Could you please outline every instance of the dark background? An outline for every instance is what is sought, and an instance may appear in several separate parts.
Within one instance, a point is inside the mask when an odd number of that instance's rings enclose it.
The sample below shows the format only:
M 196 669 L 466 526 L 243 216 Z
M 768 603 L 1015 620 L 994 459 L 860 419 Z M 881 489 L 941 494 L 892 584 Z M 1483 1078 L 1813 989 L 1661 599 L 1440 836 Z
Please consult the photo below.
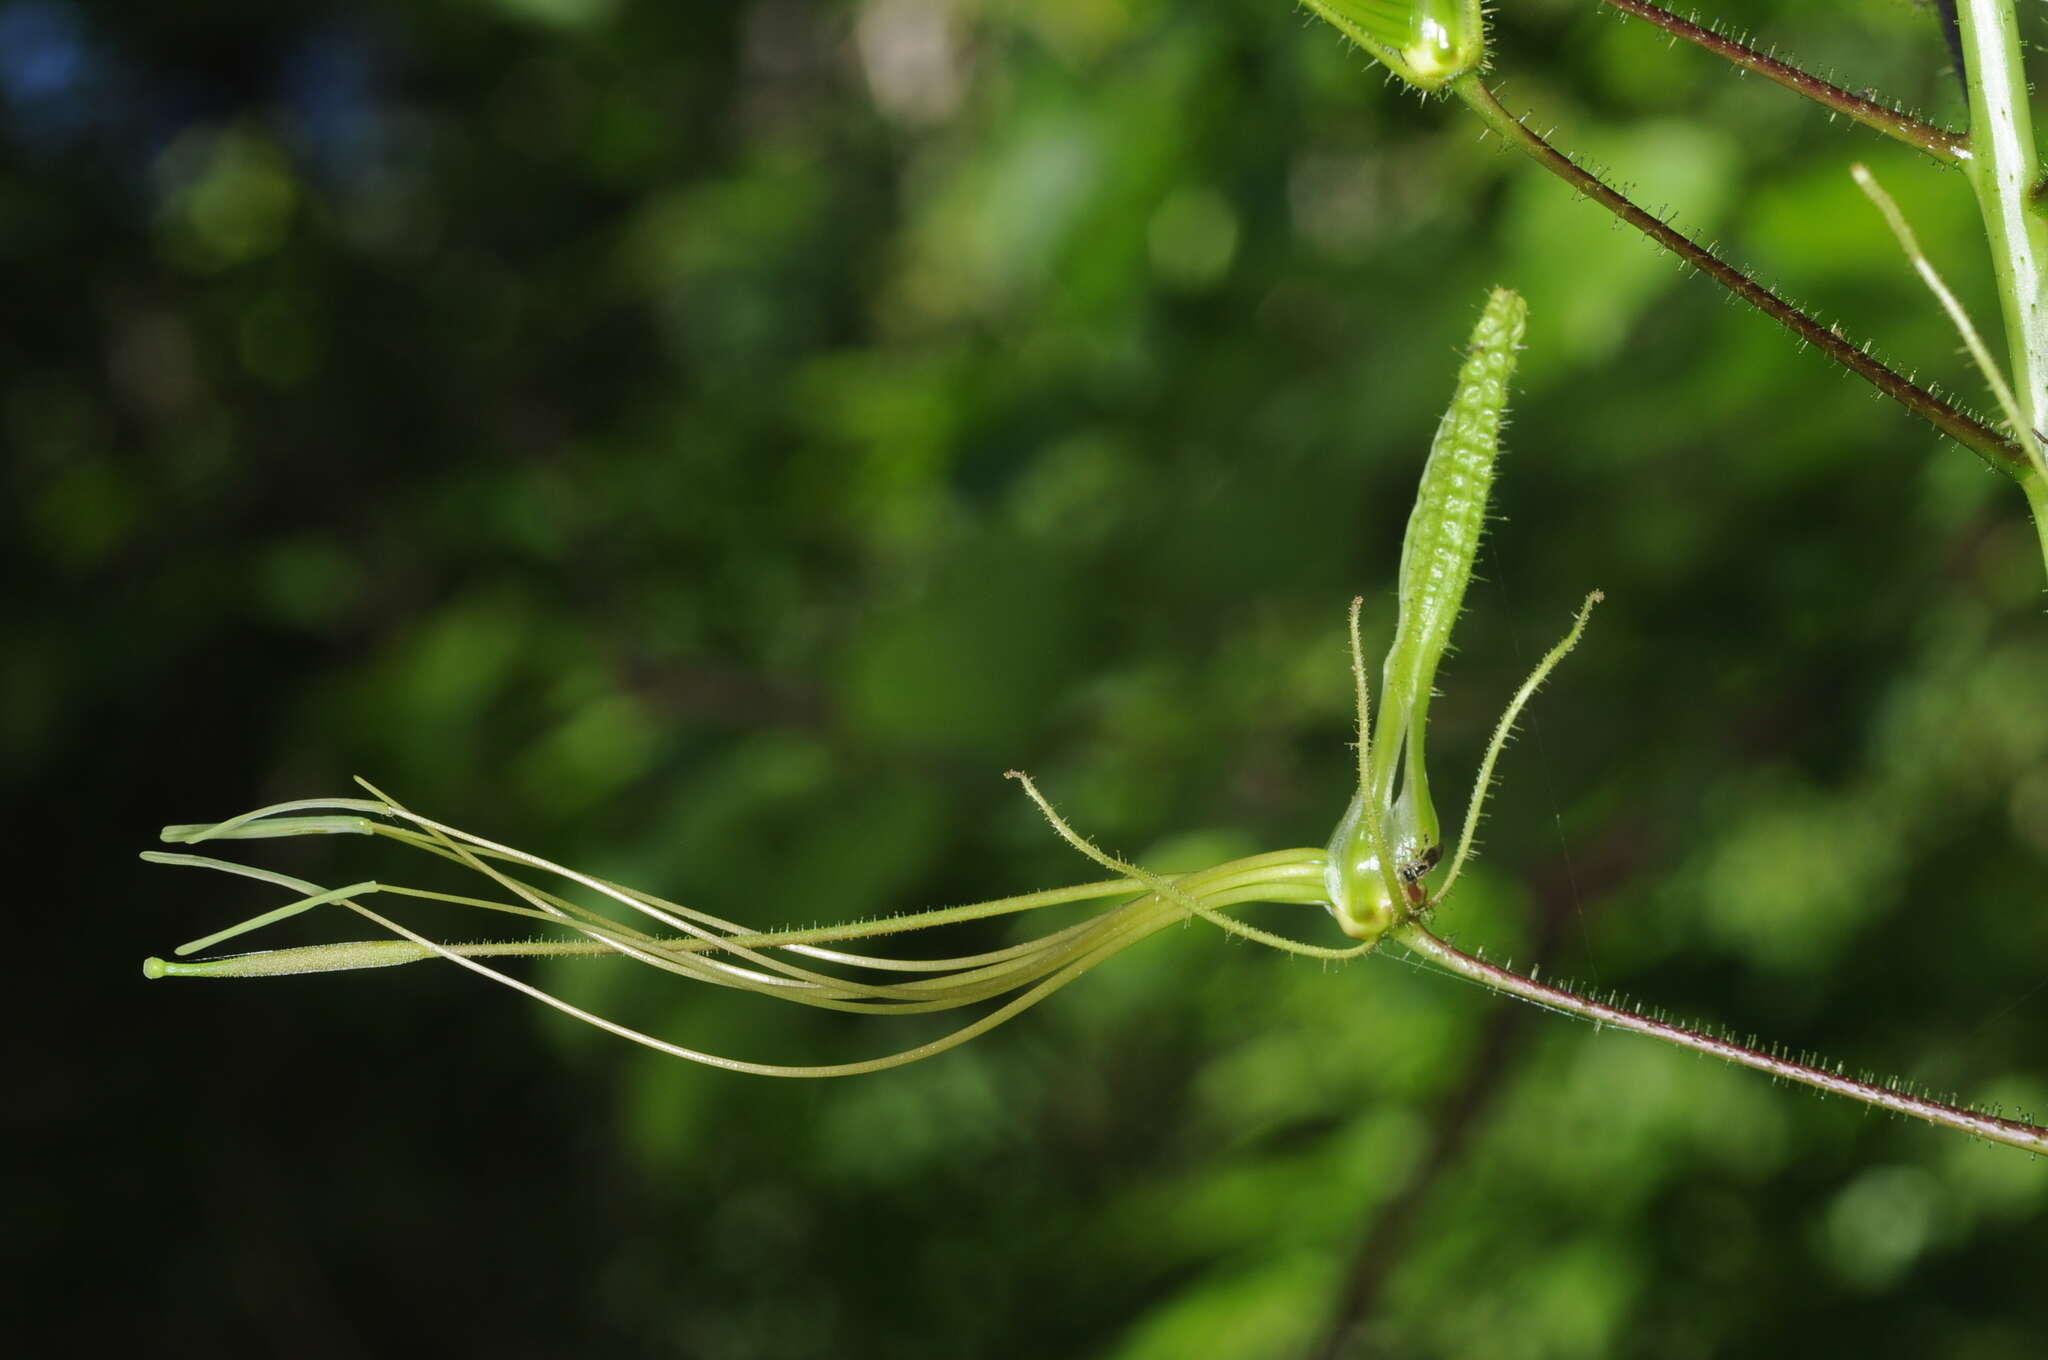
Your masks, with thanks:
M 0 664 L 17 997 L 8 1043 L 7 1280 L 52 1339 L 214 1355 L 1300 1356 L 1358 1277 L 1361 1355 L 2037 1355 L 2048 1326 L 2048 1164 L 1511 1005 L 1383 957 L 1331 970 L 1185 928 L 1155 938 L 997 1034 L 929 1064 L 842 1083 L 769 1082 L 660 1060 L 440 966 L 274 982 L 145 984 L 138 961 L 278 900 L 257 885 L 138 863 L 158 827 L 375 781 L 429 815 L 763 925 L 960 901 L 1091 877 L 998 773 L 1023 765 L 1101 842 L 1162 868 L 1325 838 L 1349 794 L 1343 607 L 1360 590 L 1383 640 L 1407 499 L 1484 289 L 1524 289 L 1533 321 L 1494 525 L 1435 711 L 1431 756 L 1450 820 L 1496 711 L 1590 587 L 1609 600 L 1506 759 L 1481 861 L 1440 923 L 1457 939 L 1669 1010 L 1967 1099 L 2048 1116 L 2048 637 L 2034 537 L 2012 487 L 1513 158 L 1450 105 L 1421 103 L 1283 0 L 423 0 L 416 4 L 106 6 L 0 2 L 0 295 L 8 604 Z M 1524 0 L 1496 19 L 1504 99 L 1850 332 L 1974 401 L 1981 388 L 1845 168 L 1866 158 L 1989 330 L 1988 269 L 1960 179 L 1583 0 Z M 887 1052 L 935 1031 L 779 1008 L 605 963 L 537 975 L 678 1041 L 770 1062 Z M 1954 124 L 1961 103 L 1933 15 L 1902 3 L 1714 3 L 1769 44 Z M 248 858 L 329 884 L 417 870 L 394 848 L 340 838 L 247 846 Z M 272 939 L 348 938 L 346 919 L 313 914 Z

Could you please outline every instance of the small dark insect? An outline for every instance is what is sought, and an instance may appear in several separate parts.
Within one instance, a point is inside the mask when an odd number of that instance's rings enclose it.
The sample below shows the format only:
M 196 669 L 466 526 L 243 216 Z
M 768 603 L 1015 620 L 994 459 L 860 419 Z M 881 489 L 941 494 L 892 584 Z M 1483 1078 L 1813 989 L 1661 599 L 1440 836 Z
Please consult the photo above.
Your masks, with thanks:
M 1430 873 L 1441 860 L 1442 855 L 1441 846 L 1430 846 L 1418 860 L 1402 866 L 1399 872 L 1403 880 L 1410 885 L 1418 883 Z

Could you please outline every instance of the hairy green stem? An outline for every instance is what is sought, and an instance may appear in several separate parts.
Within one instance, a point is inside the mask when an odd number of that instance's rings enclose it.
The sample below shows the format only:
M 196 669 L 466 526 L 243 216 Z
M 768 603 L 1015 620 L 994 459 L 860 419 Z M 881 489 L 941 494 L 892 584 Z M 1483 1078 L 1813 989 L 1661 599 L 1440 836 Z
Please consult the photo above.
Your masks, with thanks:
M 1970 137 L 1921 120 L 1834 85 L 1799 68 L 1643 0 L 1601 0 L 1608 5 L 1654 25 L 1733 64 L 1825 106 L 1832 111 L 1927 153 L 1945 165 L 1963 165 L 1971 160 Z
M 2048 476 L 2037 433 L 2048 421 L 2048 256 L 2048 224 L 2028 209 L 2029 193 L 2038 176 L 2031 111 L 2013 0 L 1961 0 L 1958 10 L 1975 155 L 1965 169 L 1977 198 L 1990 250 L 2020 405 L 2029 429 L 2016 432 L 2028 450 L 2035 478 Z M 2030 503 L 2040 498 L 2030 489 Z
M 1645 210 L 1561 152 L 1504 107 L 1476 75 L 1466 75 L 1449 86 L 1492 130 L 1552 173 L 1740 298 L 1966 447 L 1998 471 L 2022 482 L 2034 473 L 2027 453 L 1985 424 L 1914 383 L 1704 247 Z
M 1605 1004 L 1538 981 L 1459 950 L 1417 923 L 1396 927 L 1393 937 L 1427 962 L 1480 985 L 1551 1010 L 1653 1038 L 1865 1104 L 2036 1153 L 2048 1153 L 2048 1128 L 1971 1111 L 1893 1088 L 1856 1080 Z

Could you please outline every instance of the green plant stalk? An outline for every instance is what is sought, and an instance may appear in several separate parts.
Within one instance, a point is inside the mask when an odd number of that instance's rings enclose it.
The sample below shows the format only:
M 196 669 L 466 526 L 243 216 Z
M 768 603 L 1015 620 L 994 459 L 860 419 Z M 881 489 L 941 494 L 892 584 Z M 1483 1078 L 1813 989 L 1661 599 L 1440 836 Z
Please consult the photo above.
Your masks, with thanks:
M 1563 153 L 1501 105 L 1477 74 L 1466 74 L 1446 86 L 1505 141 L 1588 197 L 1823 353 L 1968 448 L 1993 468 L 2022 483 L 2035 473 L 2028 453 L 1987 425 L 1916 384 L 1707 249 L 1647 211 Z
M 2038 431 L 2048 410 L 2048 296 L 2048 224 L 2027 211 L 2028 192 L 2038 176 L 2034 136 L 2013 0 L 1961 0 L 1958 11 L 1964 46 L 1974 155 L 1966 168 L 1982 216 L 2024 415 Z M 2037 442 L 2028 440 L 2037 471 L 2041 472 Z
M 2048 458 L 2044 458 L 2040 431 L 2048 424 L 2048 224 L 2029 209 L 2029 193 L 2039 176 L 2031 109 L 2013 0 L 1960 0 L 1957 10 L 1962 39 L 1973 151 L 1964 168 L 1977 199 L 1989 247 L 2019 405 L 2029 428 L 2015 432 L 2029 459 L 2029 476 L 2021 478 L 2041 544 L 2044 562 L 2048 562 Z
M 1426 962 L 1496 992 L 1504 993 L 1544 1008 L 1667 1042 L 1830 1094 L 2035 1153 L 2048 1153 L 2048 1129 L 1955 1107 L 1896 1088 L 1860 1081 L 1619 1008 L 1535 980 L 1459 950 L 1415 922 L 1393 929 L 1392 937 Z

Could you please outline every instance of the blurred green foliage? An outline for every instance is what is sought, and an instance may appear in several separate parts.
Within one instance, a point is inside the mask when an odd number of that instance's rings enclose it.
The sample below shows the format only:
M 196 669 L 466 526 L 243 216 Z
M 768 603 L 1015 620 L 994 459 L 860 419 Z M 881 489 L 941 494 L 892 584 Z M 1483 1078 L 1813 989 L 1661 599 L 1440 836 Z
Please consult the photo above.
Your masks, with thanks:
M 1482 859 L 1443 925 L 1455 939 L 1931 1089 L 2048 1116 L 2048 643 L 2030 531 L 2008 486 L 1489 143 L 1454 109 L 1400 95 L 1339 38 L 1277 0 L 424 1 L 405 5 L 92 7 L 0 3 L 0 250 L 9 600 L 0 710 L 31 1017 L 13 1031 L 10 1278 L 74 1338 L 128 1331 L 201 1354 L 1216 1357 L 1299 1355 L 1326 1326 L 1361 1240 L 1372 1242 L 1369 1353 L 1436 1356 L 2035 1355 L 2048 1326 L 2048 1165 L 1539 1015 L 1380 958 L 1329 972 L 1193 929 L 1162 935 L 999 1034 L 932 1063 L 853 1083 L 778 1084 L 665 1063 L 441 969 L 243 985 L 142 984 L 134 961 L 255 908 L 234 886 L 133 863 L 157 827 L 374 779 L 425 813 L 750 922 L 832 920 L 1090 877 L 997 772 L 1027 766 L 1090 835 L 1157 868 L 1325 837 L 1350 788 L 1343 605 L 1359 589 L 1385 638 L 1400 525 L 1465 332 L 1488 284 L 1525 291 L 1533 323 L 1493 530 L 1434 716 L 1438 778 L 1453 801 L 1500 704 L 1591 586 L 1610 600 L 1506 761 Z M 1516 106 L 1821 312 L 1974 396 L 1952 337 L 1844 171 L 1871 162 L 1982 321 L 1991 297 L 1962 182 L 1581 0 L 1529 0 L 1495 16 L 1496 72 Z M 1954 123 L 1960 102 L 1932 19 L 1909 5 L 1714 3 L 1713 12 L 1836 74 Z M 910 1041 L 617 968 L 560 966 L 549 983 L 689 1043 L 767 1060 L 833 1061 Z M 333 883 L 364 875 L 359 845 L 280 846 L 280 867 Z

